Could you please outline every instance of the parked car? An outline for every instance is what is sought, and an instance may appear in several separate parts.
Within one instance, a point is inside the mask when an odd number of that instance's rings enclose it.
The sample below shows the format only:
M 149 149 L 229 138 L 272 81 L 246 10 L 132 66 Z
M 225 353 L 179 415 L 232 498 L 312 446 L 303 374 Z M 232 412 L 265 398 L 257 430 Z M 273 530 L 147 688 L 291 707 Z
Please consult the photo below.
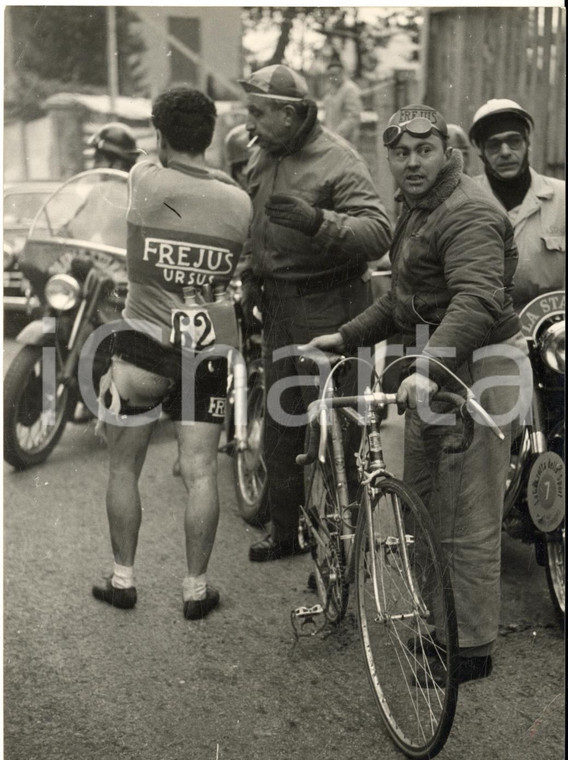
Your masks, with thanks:
M 52 181 L 28 181 L 4 186 L 3 219 L 3 277 L 4 287 L 3 298 L 4 312 L 31 313 L 34 307 L 33 297 L 29 290 L 29 284 L 18 267 L 18 258 L 22 252 L 27 235 L 35 216 L 49 196 L 60 186 L 62 182 Z

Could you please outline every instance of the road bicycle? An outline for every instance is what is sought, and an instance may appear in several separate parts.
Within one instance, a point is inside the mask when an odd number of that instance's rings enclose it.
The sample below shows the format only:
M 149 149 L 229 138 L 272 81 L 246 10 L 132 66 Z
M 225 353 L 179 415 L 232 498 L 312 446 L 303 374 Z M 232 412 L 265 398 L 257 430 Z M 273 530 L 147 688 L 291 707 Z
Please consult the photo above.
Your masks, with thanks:
M 395 403 L 397 395 L 367 388 L 361 396 L 336 396 L 334 377 L 345 363 L 362 359 L 341 359 L 329 374 L 320 399 L 310 404 L 306 452 L 297 457 L 297 463 L 306 467 L 306 505 L 301 507 L 300 541 L 311 548 L 319 603 L 311 607 L 299 607 L 292 611 L 292 622 L 296 635 L 313 635 L 341 622 L 346 612 L 351 584 L 355 584 L 358 622 L 368 676 L 384 726 L 398 747 L 410 758 L 433 758 L 443 747 L 451 729 L 457 702 L 458 637 L 454 600 L 449 574 L 431 518 L 419 497 L 385 467 L 380 430 L 384 406 Z M 449 454 L 467 449 L 473 437 L 472 407 L 487 420 L 487 416 L 469 390 L 465 399 L 455 393 L 439 392 L 434 399 L 455 409 L 461 429 L 461 440 L 448 440 L 443 450 Z M 345 450 L 345 431 L 354 423 L 360 426 L 360 444 L 356 455 L 356 477 L 349 476 Z

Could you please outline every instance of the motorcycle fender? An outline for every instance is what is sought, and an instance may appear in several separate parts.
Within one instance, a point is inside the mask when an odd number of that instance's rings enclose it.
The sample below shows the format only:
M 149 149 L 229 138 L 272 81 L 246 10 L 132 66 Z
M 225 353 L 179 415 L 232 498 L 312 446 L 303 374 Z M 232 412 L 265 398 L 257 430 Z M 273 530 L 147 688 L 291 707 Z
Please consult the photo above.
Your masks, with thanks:
M 27 345 L 34 345 L 45 346 L 54 344 L 54 333 L 45 332 L 43 322 L 42 320 L 34 320 L 24 327 L 16 337 L 17 342 Z

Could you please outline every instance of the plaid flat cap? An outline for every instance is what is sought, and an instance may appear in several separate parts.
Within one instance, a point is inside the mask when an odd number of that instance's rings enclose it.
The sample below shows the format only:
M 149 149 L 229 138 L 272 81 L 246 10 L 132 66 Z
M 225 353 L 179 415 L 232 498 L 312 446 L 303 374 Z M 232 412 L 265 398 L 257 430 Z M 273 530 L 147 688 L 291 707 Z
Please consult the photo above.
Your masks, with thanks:
M 301 101 L 308 96 L 308 88 L 304 78 L 283 64 L 277 64 L 265 67 L 255 72 L 247 79 L 238 80 L 245 92 L 279 100 Z

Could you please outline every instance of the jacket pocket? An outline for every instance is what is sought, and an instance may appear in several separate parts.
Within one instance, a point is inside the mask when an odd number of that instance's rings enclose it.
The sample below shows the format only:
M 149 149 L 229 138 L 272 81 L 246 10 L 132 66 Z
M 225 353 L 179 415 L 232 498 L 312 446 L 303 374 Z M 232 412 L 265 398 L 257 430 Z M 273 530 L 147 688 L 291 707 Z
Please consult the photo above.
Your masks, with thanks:
M 543 236 L 543 240 L 546 248 L 549 251 L 556 251 L 565 252 L 565 236 Z

